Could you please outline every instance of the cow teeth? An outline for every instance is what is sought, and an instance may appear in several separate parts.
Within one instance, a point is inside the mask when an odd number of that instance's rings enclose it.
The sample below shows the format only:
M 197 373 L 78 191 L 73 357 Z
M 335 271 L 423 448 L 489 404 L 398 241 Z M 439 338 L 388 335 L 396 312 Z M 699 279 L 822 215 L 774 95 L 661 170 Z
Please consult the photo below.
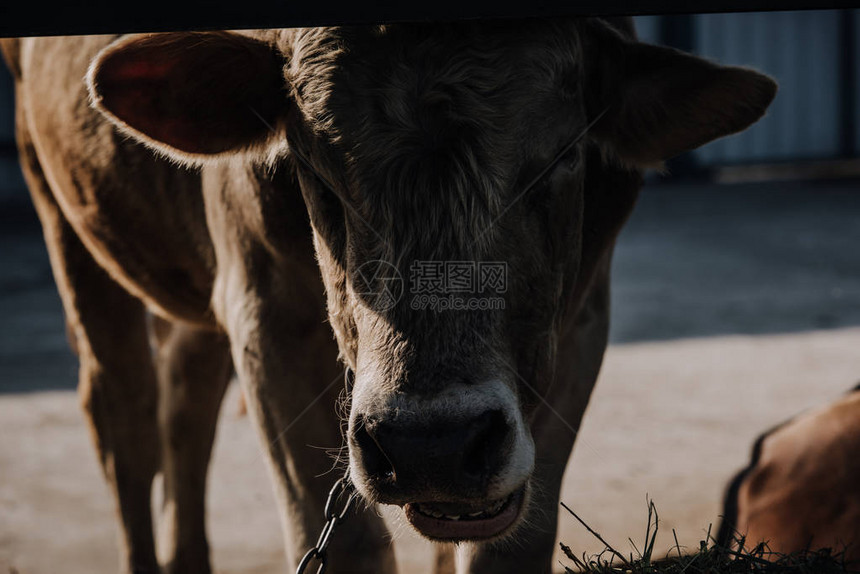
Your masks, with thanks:
M 443 513 L 435 511 L 431 509 L 422 507 L 421 505 L 416 505 L 419 512 L 423 514 L 437 519 L 445 517 Z
M 459 521 L 462 520 L 478 520 L 492 518 L 499 514 L 504 507 L 512 500 L 513 495 L 511 495 L 480 511 L 455 515 L 444 514 L 432 508 L 416 504 L 416 509 L 426 516 L 441 520 Z

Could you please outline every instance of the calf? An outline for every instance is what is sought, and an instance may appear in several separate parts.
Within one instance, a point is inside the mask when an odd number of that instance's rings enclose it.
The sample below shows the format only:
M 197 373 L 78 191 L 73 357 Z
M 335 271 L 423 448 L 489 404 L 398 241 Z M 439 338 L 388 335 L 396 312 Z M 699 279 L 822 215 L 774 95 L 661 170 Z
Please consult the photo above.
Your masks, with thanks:
M 157 571 L 148 495 L 154 473 L 164 472 L 167 495 L 165 569 L 185 574 L 210 571 L 202 511 L 205 476 L 218 407 L 233 364 L 270 462 L 291 568 L 317 538 L 332 477 L 330 459 L 308 445 L 347 446 L 345 464 L 366 505 L 339 529 L 327 552 L 328 572 L 395 572 L 393 554 L 374 504 L 399 505 L 407 521 L 430 540 L 458 543 L 457 572 L 550 572 L 562 475 L 607 342 L 610 256 L 616 235 L 635 203 L 643 168 L 748 126 L 761 117 L 777 91 L 772 79 L 751 70 L 717 65 L 671 49 L 637 43 L 630 21 L 588 18 L 147 35 L 6 40 L 3 47 L 16 79 L 21 160 L 44 228 L 56 278 L 81 359 L 80 390 L 101 461 L 120 508 L 124 570 Z M 152 363 L 145 310 L 158 315 L 153 330 L 160 360 Z M 348 383 L 339 403 L 344 368 Z
M 851 392 L 833 403 L 800 415 L 763 434 L 755 441 L 750 464 L 735 477 L 727 490 L 722 521 L 717 541 L 724 546 L 736 544 L 738 537 L 744 537 L 748 549 L 764 541 L 772 551 L 785 554 L 829 547 L 835 552 L 845 551 L 846 561 L 860 566 L 860 385 Z

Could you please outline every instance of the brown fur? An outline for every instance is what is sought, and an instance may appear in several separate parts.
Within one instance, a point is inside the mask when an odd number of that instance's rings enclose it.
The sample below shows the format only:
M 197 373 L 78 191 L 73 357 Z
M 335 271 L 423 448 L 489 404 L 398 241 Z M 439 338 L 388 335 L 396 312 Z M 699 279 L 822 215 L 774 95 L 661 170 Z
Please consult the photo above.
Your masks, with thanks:
M 168 572 L 210 572 L 203 520 L 203 487 L 217 411 L 233 362 L 253 421 L 260 428 L 275 483 L 291 567 L 313 543 L 320 528 L 332 461 L 308 445 L 338 447 L 343 439 L 336 411 L 343 362 L 354 371 L 347 435 L 353 480 L 368 502 L 410 502 L 404 493 L 384 489 L 366 476 L 355 435 L 369 416 L 405 424 L 431 424 L 502 399 L 507 429 L 518 433 L 506 461 L 475 495 L 444 479 L 413 496 L 443 496 L 476 504 L 507 494 L 512 480 L 523 481 L 530 501 L 521 518 L 500 540 L 460 547 L 458 572 L 549 572 L 561 477 L 607 344 L 611 247 L 642 185 L 640 167 L 747 126 L 761 115 L 775 92 L 774 82 L 757 73 L 716 66 L 677 52 L 636 44 L 629 21 L 574 20 L 485 22 L 146 36 L 4 40 L 4 52 L 17 76 L 18 136 L 24 168 L 44 226 L 57 281 L 81 356 L 81 387 L 107 477 L 114 487 L 124 528 L 123 567 L 129 571 L 155 571 L 148 488 L 156 470 L 165 473 L 168 496 Z M 437 313 L 410 309 L 408 296 L 389 308 L 376 308 L 357 285 L 361 264 L 383 260 L 408 280 L 412 261 L 506 261 L 509 270 L 504 310 Z M 395 572 L 384 524 L 370 506 L 339 528 L 328 552 L 329 572 Z M 160 316 L 150 324 L 159 360 L 150 361 L 144 307 Z M 454 563 L 443 551 L 439 571 Z M 551 163 L 566 144 L 570 151 Z
M 786 554 L 829 547 L 835 552 L 845 551 L 845 559 L 855 566 L 860 565 L 860 431 L 860 390 L 855 390 L 831 404 L 803 414 L 772 429 L 757 439 L 752 453 L 750 465 L 738 474 L 728 488 L 724 506 L 724 516 L 718 539 L 724 545 L 734 544 L 736 536 L 744 536 L 747 549 L 765 541 L 771 550 Z

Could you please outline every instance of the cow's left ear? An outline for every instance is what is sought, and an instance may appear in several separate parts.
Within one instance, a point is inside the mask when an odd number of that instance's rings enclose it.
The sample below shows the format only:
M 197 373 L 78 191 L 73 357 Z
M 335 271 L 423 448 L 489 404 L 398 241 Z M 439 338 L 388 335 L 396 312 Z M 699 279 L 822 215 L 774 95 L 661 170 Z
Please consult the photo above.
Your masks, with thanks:
M 289 100 L 283 72 L 284 60 L 273 46 L 251 37 L 229 32 L 179 32 L 171 33 L 127 36 L 106 47 L 91 64 L 87 79 L 93 105 L 125 131 L 137 139 L 178 160 L 192 163 L 225 153 L 235 153 L 264 147 L 282 126 Z
M 777 92 L 777 84 L 768 76 L 746 68 L 722 66 L 677 50 L 637 42 L 626 38 L 600 21 L 591 21 L 586 38 L 586 60 L 590 66 L 586 82 L 586 108 L 591 119 L 599 118 L 591 130 L 593 138 L 609 145 L 626 162 L 643 167 L 658 165 L 663 161 L 723 136 L 742 131 L 762 117 Z

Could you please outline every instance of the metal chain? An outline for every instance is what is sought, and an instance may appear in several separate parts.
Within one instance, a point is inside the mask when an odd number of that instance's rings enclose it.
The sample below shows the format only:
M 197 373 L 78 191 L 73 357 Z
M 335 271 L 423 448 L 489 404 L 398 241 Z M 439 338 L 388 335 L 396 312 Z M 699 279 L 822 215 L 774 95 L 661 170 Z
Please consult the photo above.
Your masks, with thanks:
M 324 511 L 326 523 L 323 528 L 315 546 L 307 552 L 297 567 L 296 574 L 305 574 L 312 562 L 316 560 L 319 564 L 316 574 L 323 574 L 326 569 L 326 552 L 335 528 L 344 521 L 359 495 L 352 484 L 348 469 L 343 477 L 337 480 L 329 492 Z M 344 383 L 347 394 L 353 382 L 353 370 L 347 367 L 344 373 Z M 341 510 L 337 512 L 336 505 L 344 495 L 347 499 Z
M 304 574 L 315 559 L 320 564 L 315 574 L 323 574 L 326 569 L 326 552 L 333 533 L 337 526 L 344 522 L 358 495 L 347 473 L 347 474 L 336 482 L 329 493 L 325 508 L 325 516 L 326 522 L 315 546 L 306 553 L 296 570 L 296 574 Z M 336 506 L 343 495 L 348 496 L 341 510 L 337 510 Z

